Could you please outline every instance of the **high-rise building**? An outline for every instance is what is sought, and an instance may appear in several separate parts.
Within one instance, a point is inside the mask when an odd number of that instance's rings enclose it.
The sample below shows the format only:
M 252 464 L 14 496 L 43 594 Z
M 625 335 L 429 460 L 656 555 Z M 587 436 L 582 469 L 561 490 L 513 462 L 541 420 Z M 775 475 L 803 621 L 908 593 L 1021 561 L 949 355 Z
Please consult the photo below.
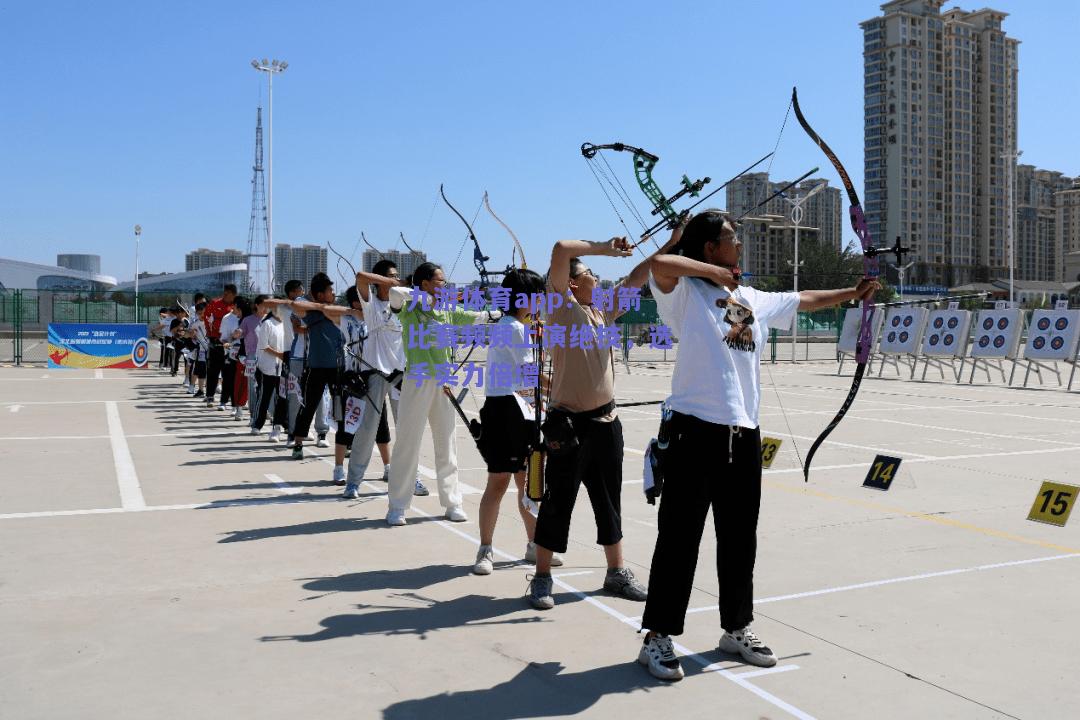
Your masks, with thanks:
M 1016 149 L 1017 49 L 1020 41 L 1007 37 L 1001 26 L 1007 13 L 986 9 L 968 12 L 956 8 L 940 13 L 943 0 L 894 0 L 881 5 L 883 15 L 860 23 L 864 33 L 864 125 L 865 213 L 871 235 L 879 245 L 899 235 L 917 263 L 910 276 L 915 283 L 955 285 L 1007 276 L 1009 264 L 1007 243 L 1008 175 Z
M 1055 225 L 1059 238 L 1060 247 L 1058 273 L 1057 279 L 1067 282 L 1080 280 L 1080 176 L 1072 182 L 1071 188 L 1058 191 L 1054 194 L 1055 217 Z
M 412 274 L 419 265 L 428 261 L 425 253 L 418 251 L 414 253 L 406 251 L 389 250 L 384 252 L 377 252 L 373 250 L 364 250 L 362 261 L 363 270 L 370 273 L 377 262 L 384 258 L 394 263 L 397 267 L 399 274 L 402 279 Z
M 1059 172 L 1037 169 L 1032 165 L 1018 164 L 1016 174 L 1015 266 L 1015 277 L 1021 280 L 1062 281 L 1064 248 L 1056 226 L 1055 192 L 1070 189 L 1073 180 Z
M 307 288 L 313 276 L 317 273 L 327 273 L 327 249 L 321 246 L 312 244 L 305 244 L 300 247 L 293 247 L 287 244 L 280 243 L 275 245 L 274 252 L 274 270 L 275 282 L 282 286 L 291 279 L 301 280 Z M 344 292 L 344 288 L 334 288 L 338 292 Z
M 757 213 L 743 218 L 739 234 L 744 249 L 741 261 L 741 270 L 748 276 L 751 284 L 756 284 L 756 279 L 779 276 L 789 276 L 793 273 L 790 261 L 794 258 L 795 227 L 787 216 L 762 213 Z M 814 227 L 799 226 L 799 243 L 820 242 L 819 229 Z
M 803 216 L 800 224 L 801 228 L 813 228 L 818 231 L 813 235 L 814 239 L 838 250 L 842 244 L 842 219 L 844 212 L 842 195 L 840 189 L 829 187 L 826 179 L 817 178 L 804 181 L 785 193 L 788 197 L 807 196 L 818 184 L 827 186 L 808 198 L 803 204 Z M 726 210 L 737 218 L 749 211 L 778 190 L 788 185 L 789 181 L 770 182 L 767 173 L 750 173 L 733 181 L 726 189 Z M 791 218 L 791 205 L 782 196 L 778 196 L 753 212 L 754 216 L 777 216 Z
M 228 249 L 221 251 L 200 248 L 185 255 L 185 272 L 203 269 L 245 263 L 245 252 L 238 249 Z

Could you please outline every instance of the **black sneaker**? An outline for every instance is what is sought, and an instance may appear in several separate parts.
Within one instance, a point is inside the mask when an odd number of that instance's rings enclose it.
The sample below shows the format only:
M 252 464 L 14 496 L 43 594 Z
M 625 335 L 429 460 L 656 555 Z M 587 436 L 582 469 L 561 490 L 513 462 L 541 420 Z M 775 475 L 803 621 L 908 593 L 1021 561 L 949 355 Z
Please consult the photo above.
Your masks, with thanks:
M 204 392 L 201 390 L 199 390 L 194 393 L 193 397 L 195 398 L 199 398 L 204 397 Z
M 647 590 L 634 576 L 631 570 L 627 568 L 614 568 L 608 569 L 603 586 L 604 589 L 628 600 L 643 602 L 647 599 Z
M 292 459 L 297 460 L 302 460 L 304 457 L 303 448 L 299 445 L 295 445 L 292 450 Z

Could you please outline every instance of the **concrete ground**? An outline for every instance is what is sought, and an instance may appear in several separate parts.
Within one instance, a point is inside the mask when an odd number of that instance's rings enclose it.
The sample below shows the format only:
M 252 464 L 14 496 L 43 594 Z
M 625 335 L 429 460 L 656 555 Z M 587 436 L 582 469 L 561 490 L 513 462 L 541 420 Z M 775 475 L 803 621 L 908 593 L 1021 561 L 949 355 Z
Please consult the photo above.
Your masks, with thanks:
M 508 494 L 497 533 L 498 569 L 491 577 L 472 577 L 478 499 L 487 475 L 466 431 L 457 430 L 468 523 L 444 523 L 436 495 L 416 499 L 407 528 L 387 528 L 380 462 L 373 460 L 360 500 L 339 500 L 325 449 L 300 462 L 220 413 L 203 409 L 156 369 L 141 371 L 0 369 L 0 716 L 7 718 L 530 718 L 563 716 L 715 718 L 1065 718 L 1080 713 L 1076 668 L 1080 667 L 1080 517 L 1062 529 L 1025 519 L 1042 481 L 1080 482 L 1080 394 L 1047 389 L 867 378 L 852 411 L 816 455 L 809 485 L 803 482 L 798 460 L 840 406 L 852 379 L 836 376 L 834 362 L 763 367 L 762 431 L 785 441 L 765 477 L 756 578 L 756 631 L 782 658 L 773 670 L 753 668 L 717 651 L 715 545 L 706 529 L 685 635 L 678 638 L 687 678 L 673 685 L 654 680 L 637 662 L 639 605 L 600 591 L 604 567 L 585 497 L 579 503 L 565 566 L 557 571 L 557 608 L 539 613 L 525 604 L 524 532 Z M 641 495 L 641 452 L 657 426 L 657 405 L 621 409 L 626 438 L 623 501 L 626 563 L 646 582 L 656 531 L 656 511 Z M 634 363 L 628 376 L 620 364 L 617 388 L 620 401 L 661 399 L 668 392 L 671 363 Z M 888 493 L 860 487 L 877 452 L 904 458 Z M 430 443 L 425 443 L 421 473 L 433 465 Z M 701 457 L 703 472 L 719 460 Z

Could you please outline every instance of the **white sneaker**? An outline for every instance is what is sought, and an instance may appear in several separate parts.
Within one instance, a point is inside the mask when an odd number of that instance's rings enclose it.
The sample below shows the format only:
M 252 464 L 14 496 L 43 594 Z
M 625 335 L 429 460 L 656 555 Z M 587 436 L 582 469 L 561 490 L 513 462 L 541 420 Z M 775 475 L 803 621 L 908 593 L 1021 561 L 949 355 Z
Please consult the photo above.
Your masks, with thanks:
M 403 510 L 390 509 L 386 516 L 386 521 L 389 526 L 402 526 L 406 525 L 405 514 Z
M 537 560 L 536 555 L 536 544 L 533 542 L 528 542 L 524 556 L 524 559 L 527 563 L 535 565 Z M 554 567 L 559 567 L 563 566 L 564 562 L 560 555 L 557 553 L 552 553 L 551 566 Z
M 638 662 L 648 668 L 650 674 L 659 679 L 667 681 L 677 681 L 682 679 L 684 675 L 680 662 L 674 652 L 671 638 L 665 635 L 655 634 L 644 642 L 638 656 Z
M 223 404 L 218 404 L 215 408 L 219 411 L 224 411 L 225 409 L 225 405 Z
M 233 415 L 233 420 L 241 420 L 243 411 L 241 407 L 237 406 L 234 410 Z
M 344 466 L 335 466 L 333 470 L 333 474 L 332 483 L 339 485 L 344 485 L 346 476 Z
M 390 464 L 388 463 L 384 466 L 384 470 L 382 478 L 382 482 L 388 482 L 389 478 L 390 468 Z
M 250 435 L 260 435 L 262 430 L 254 427 L 251 427 L 249 431 Z
M 315 431 L 309 431 L 307 438 L 308 441 L 315 441 L 316 439 L 314 432 Z
M 492 573 L 493 569 L 493 551 L 491 545 L 481 545 L 477 553 L 476 560 L 472 572 L 478 575 L 488 575 Z
M 273 442 L 275 443 L 281 441 L 281 432 L 276 425 L 270 433 L 268 438 L 269 442 Z
M 465 522 L 468 520 L 468 516 L 460 505 L 454 505 L 447 509 L 445 514 L 445 518 L 453 522 Z
M 321 435 L 317 438 L 316 447 L 321 448 L 329 448 L 330 444 L 325 435 Z
M 777 659 L 773 651 L 764 644 L 752 631 L 749 625 L 735 632 L 725 632 L 719 643 L 719 650 L 731 654 L 738 654 L 748 663 L 762 667 L 771 667 L 777 664 Z

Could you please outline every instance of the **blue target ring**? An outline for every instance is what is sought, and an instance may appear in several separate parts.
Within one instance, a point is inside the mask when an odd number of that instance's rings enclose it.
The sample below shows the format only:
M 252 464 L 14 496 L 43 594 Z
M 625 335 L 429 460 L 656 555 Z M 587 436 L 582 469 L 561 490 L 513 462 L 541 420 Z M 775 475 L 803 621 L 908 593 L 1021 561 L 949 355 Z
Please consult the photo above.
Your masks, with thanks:
M 131 355 L 131 360 L 136 367 L 144 367 L 147 363 L 149 355 L 149 345 L 146 338 L 141 338 L 133 344 Z
M 984 330 L 989 330 L 993 328 L 994 322 L 992 318 L 986 318 L 983 323 Z
M 988 335 L 984 335 L 979 338 L 978 343 L 980 347 L 985 348 L 990 344 L 990 339 Z
M 1038 321 L 1037 326 L 1039 330 L 1044 331 L 1049 329 L 1051 323 L 1049 318 L 1043 317 Z
M 893 327 L 898 327 L 902 319 L 898 316 L 894 316 L 891 323 Z
M 1063 347 L 1064 343 L 1064 339 L 1061 337 L 1054 337 L 1051 341 L 1051 347 L 1055 350 L 1059 350 Z
M 1068 326 L 1068 319 L 1063 317 L 1062 318 L 1058 318 L 1055 324 L 1055 328 L 1059 331 L 1065 330 Z
M 1009 321 L 1007 317 L 1003 317 L 998 320 L 997 326 L 1000 330 L 1004 330 L 1008 327 Z
M 948 334 L 944 336 L 944 345 L 948 347 L 952 345 L 954 340 L 954 336 L 952 334 Z
M 911 315 L 905 317 L 903 323 L 905 327 L 909 327 L 913 322 L 913 316 L 909 316 Z
M 904 332 L 901 332 L 899 337 L 900 341 L 902 344 L 907 342 L 909 337 L 909 333 L 906 331 L 902 331 Z
M 994 344 L 995 348 L 1000 348 L 1004 346 L 1005 342 L 1005 337 L 1001 335 L 997 335 L 994 340 Z
M 948 321 L 948 329 L 955 329 L 958 325 L 958 318 L 954 317 L 950 317 Z
M 929 339 L 929 344 L 932 348 L 938 344 L 940 335 L 936 334 L 932 334 Z
M 890 343 L 894 343 L 896 339 L 896 332 L 890 332 L 888 335 L 888 342 Z
M 943 327 L 944 321 L 942 317 L 938 317 L 934 319 L 933 326 L 936 329 L 940 329 Z
M 1046 342 L 1045 338 L 1040 336 L 1036 338 L 1033 342 L 1033 348 L 1037 350 L 1041 350 L 1045 346 Z

